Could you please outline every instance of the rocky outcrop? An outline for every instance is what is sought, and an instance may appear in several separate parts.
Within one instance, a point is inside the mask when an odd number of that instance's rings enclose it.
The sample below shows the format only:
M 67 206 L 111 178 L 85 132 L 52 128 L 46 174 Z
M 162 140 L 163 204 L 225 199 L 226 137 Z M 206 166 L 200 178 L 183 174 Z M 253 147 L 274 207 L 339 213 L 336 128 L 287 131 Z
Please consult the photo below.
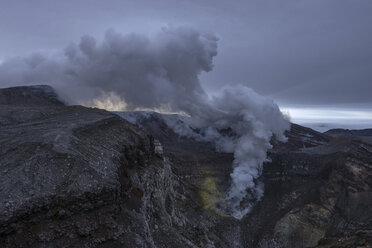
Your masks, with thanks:
M 32 86 L 21 86 L 2 89 L 0 91 L 0 104 L 3 105 L 32 106 L 63 106 L 63 103 L 55 92 L 53 88 L 47 85 L 36 85 Z
M 182 197 L 173 190 L 178 181 L 173 174 L 168 160 L 162 156 L 160 144 L 151 136 L 119 117 L 106 111 L 78 106 L 65 106 L 44 88 L 32 88 L 22 88 L 22 94 L 17 94 L 21 88 L 0 90 L 0 96 L 11 96 L 9 102 L 3 97 L 0 107 L 0 232 L 0 247 L 178 247 L 187 243 L 190 247 L 205 238 L 198 237 L 186 218 L 175 205 L 176 200 L 182 205 Z M 183 234 L 178 229 L 190 225 L 190 234 Z
M 369 145 L 352 139 L 335 138 L 298 125 L 292 124 L 291 130 L 287 132 L 288 142 L 284 144 L 273 140 L 273 148 L 269 153 L 272 162 L 264 164 L 264 170 L 261 179 L 265 185 L 265 195 L 252 211 L 240 221 L 236 221 L 226 216 L 221 215 L 216 205 L 228 186 L 231 170 L 232 154 L 217 153 L 212 143 L 198 142 L 187 137 L 179 137 L 166 125 L 166 121 L 158 114 L 138 113 L 137 124 L 160 140 L 164 146 L 164 153 L 172 162 L 172 168 L 174 172 L 191 189 L 185 193 L 193 198 L 190 192 L 197 191 L 201 206 L 204 211 L 209 212 L 214 219 L 210 230 L 225 241 L 224 245 L 216 247 L 314 247 L 330 240 L 344 239 L 348 237 L 355 237 L 351 240 L 358 240 L 358 232 L 371 230 L 372 226 L 369 220 L 369 196 L 372 183 L 369 176 L 372 171 L 372 150 Z M 352 188 L 355 193 L 348 193 Z M 135 114 L 131 113 L 132 119 Z

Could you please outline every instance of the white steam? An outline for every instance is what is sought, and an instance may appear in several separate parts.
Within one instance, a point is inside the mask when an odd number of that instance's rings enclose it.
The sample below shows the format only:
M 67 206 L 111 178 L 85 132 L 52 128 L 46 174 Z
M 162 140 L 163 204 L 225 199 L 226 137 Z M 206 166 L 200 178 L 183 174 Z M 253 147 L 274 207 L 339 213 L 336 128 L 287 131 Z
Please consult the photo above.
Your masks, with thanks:
M 256 179 L 261 175 L 263 162 L 267 160 L 266 151 L 271 148 L 270 139 L 274 134 L 277 140 L 286 141 L 286 137 L 282 133 L 289 128 L 289 123 L 283 116 L 278 107 L 272 100 L 259 95 L 251 89 L 243 86 L 237 87 L 228 87 L 222 90 L 220 94 L 210 99 L 204 113 L 192 115 L 192 125 L 204 129 L 204 137 L 209 140 L 214 142 L 219 146 L 222 151 L 234 153 L 233 171 L 231 175 L 232 182 L 223 205 L 227 204 L 227 208 L 222 206 L 227 212 L 237 218 L 243 217 L 250 209 L 253 203 L 261 198 L 263 194 L 263 184 Z
M 263 195 L 263 187 L 257 180 L 261 173 L 263 163 L 266 159 L 266 153 L 270 146 L 270 139 L 274 134 L 277 139 L 286 140 L 282 133 L 290 126 L 273 101 L 259 95 L 249 88 L 242 86 L 225 88 L 217 95 L 212 97 L 206 94 L 201 85 L 198 77 L 201 72 L 211 70 L 213 66 L 213 57 L 217 55 L 217 38 L 210 34 L 203 34 L 191 29 L 183 28 L 164 28 L 156 35 L 149 37 L 135 34 L 123 35 L 109 30 L 100 44 L 91 36 L 83 36 L 79 44 L 70 44 L 63 52 L 55 54 L 37 54 L 5 60 L 0 66 L 0 86 L 5 86 L 46 83 L 55 87 L 62 98 L 74 103 L 82 103 L 114 109 L 118 106 L 127 110 L 144 109 L 162 109 L 187 113 L 191 118 L 191 125 L 201 129 L 203 138 L 215 142 L 222 151 L 234 153 L 234 169 L 231 175 L 232 183 L 230 189 L 227 193 L 224 209 L 235 217 L 240 218 L 248 212 L 253 202 Z

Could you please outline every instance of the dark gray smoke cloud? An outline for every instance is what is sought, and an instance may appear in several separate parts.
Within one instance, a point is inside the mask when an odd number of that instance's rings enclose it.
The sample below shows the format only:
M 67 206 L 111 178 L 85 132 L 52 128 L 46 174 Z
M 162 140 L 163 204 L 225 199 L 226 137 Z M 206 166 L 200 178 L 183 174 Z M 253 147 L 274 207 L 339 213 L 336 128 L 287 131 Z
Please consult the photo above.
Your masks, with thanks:
M 219 47 L 219 55 L 214 59 L 215 67 L 212 73 L 203 73 L 201 77 L 206 91 L 211 92 L 226 85 L 244 84 L 260 93 L 274 98 L 281 106 L 310 105 L 317 108 L 324 107 L 358 107 L 371 109 L 372 75 L 372 14 L 372 0 L 266 0 L 258 1 L 236 0 L 232 1 L 220 0 L 177 0 L 138 0 L 134 1 L 98 0 L 55 1 L 45 0 L 2 0 L 0 11 L 0 61 L 10 56 L 21 55 L 40 49 L 59 49 L 72 40 L 77 40 L 83 32 L 98 37 L 110 26 L 124 34 L 133 30 L 137 32 L 150 32 L 170 23 L 179 26 L 185 25 L 216 32 L 221 40 Z
M 6 61 L 0 65 L 0 85 L 36 84 L 45 83 L 53 85 L 63 98 L 67 99 L 72 103 L 83 102 L 87 104 L 98 102 L 122 102 L 127 110 L 144 109 L 162 109 L 183 112 L 190 116 L 190 125 L 204 130 L 200 138 L 214 142 L 219 146 L 222 151 L 234 153 L 234 158 L 231 189 L 226 193 L 227 212 L 239 219 L 250 210 L 252 199 L 259 199 L 263 193 L 263 187 L 257 180 L 261 173 L 267 150 L 271 147 L 270 139 L 274 134 L 277 139 L 285 140 L 283 133 L 289 126 L 275 103 L 271 100 L 261 96 L 245 86 L 226 87 L 212 97 L 206 94 L 199 81 L 199 74 L 213 69 L 213 57 L 217 55 L 217 39 L 214 35 L 201 33 L 190 28 L 163 28 L 159 33 L 150 37 L 136 34 L 123 35 L 112 31 L 107 32 L 102 43 L 89 36 L 82 37 L 79 44 L 70 44 L 63 52 L 51 54 L 36 54 L 23 58 L 14 58 Z M 230 130 L 229 136 L 222 134 L 221 130 Z
M 105 93 L 115 92 L 128 104 L 127 108 L 131 109 L 140 107 L 147 108 L 171 106 L 174 111 L 184 106 L 178 106 L 181 101 L 183 105 L 188 104 L 195 95 L 205 95 L 197 76 L 203 71 L 210 71 L 212 67 L 212 59 L 217 53 L 217 38 L 212 35 L 199 33 L 193 30 L 185 28 L 164 28 L 160 33 L 151 38 L 136 34 L 122 35 L 113 31 L 108 31 L 105 36 L 103 42 L 99 43 L 91 36 L 83 36 L 79 44 L 70 44 L 63 53 L 51 55 L 41 54 L 35 54 L 26 58 L 15 58 L 4 62 L 0 67 L 0 81 L 2 85 L 9 84 L 25 84 L 46 83 L 54 85 L 62 95 L 71 102 L 86 101 Z

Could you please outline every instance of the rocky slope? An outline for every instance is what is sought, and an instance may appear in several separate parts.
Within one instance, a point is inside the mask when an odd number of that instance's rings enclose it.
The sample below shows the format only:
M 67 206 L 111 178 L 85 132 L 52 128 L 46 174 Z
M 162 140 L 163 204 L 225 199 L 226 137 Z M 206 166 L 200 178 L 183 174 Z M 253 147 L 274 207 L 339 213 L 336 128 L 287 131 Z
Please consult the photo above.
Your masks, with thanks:
M 331 129 L 324 133 L 326 134 L 334 137 L 337 138 L 339 137 L 346 138 L 363 141 L 363 142 L 367 143 L 372 144 L 372 129 L 353 130 L 345 129 Z
M 169 126 L 184 128 L 183 119 L 176 115 L 166 116 L 155 113 L 111 113 L 106 111 L 78 106 L 65 106 L 48 86 L 0 89 L 0 247 L 358 247 L 367 247 L 372 245 L 372 149 L 370 145 L 360 140 L 324 134 L 294 124 L 287 134 L 289 141 L 284 144 L 273 140 L 273 148 L 269 154 L 272 162 L 265 164 L 261 179 L 265 185 L 265 196 L 247 216 L 240 220 L 221 214 L 217 205 L 228 185 L 233 155 L 216 152 L 215 145 L 178 135 Z M 132 124 L 120 117 L 136 123 Z
M 372 210 L 370 206 L 372 180 L 372 147 L 358 140 L 342 137 L 335 138 L 326 134 L 319 133 L 311 129 L 292 124 L 291 130 L 286 134 L 289 139 L 287 143 L 281 143 L 273 140 L 273 148 L 269 153 L 272 162 L 264 165 L 264 170 L 261 179 L 265 185 L 265 195 L 250 214 L 237 223 L 226 217 L 217 218 L 213 229 L 220 237 L 227 233 L 233 233 L 235 242 L 231 243 L 226 247 L 316 247 L 352 247 L 352 245 L 372 245 L 370 231 L 372 227 L 371 216 Z M 199 198 L 204 209 L 218 214 L 218 206 L 215 205 L 228 186 L 231 169 L 232 155 L 216 153 L 213 144 L 204 143 L 185 137 L 180 137 L 169 128 L 169 124 L 174 125 L 175 121 L 170 121 L 174 116 L 164 116 L 154 113 L 118 113 L 123 117 L 134 122 L 161 141 L 164 146 L 165 155 L 171 159 L 173 171 L 185 182 L 199 192 Z M 178 121 L 178 126 L 182 125 L 182 117 Z M 220 227 L 223 231 L 219 232 Z
M 162 155 L 152 137 L 116 115 L 106 111 L 78 106 L 65 106 L 54 97 L 49 98 L 49 88 L 43 87 L 0 89 L 0 179 L 0 247 L 176 247 L 187 243 L 191 248 L 195 244 L 202 246 L 205 239 L 203 231 L 193 230 L 193 224 L 174 206 L 177 198 L 182 205 L 182 196 L 173 191 L 177 181 L 172 173 L 169 162 Z

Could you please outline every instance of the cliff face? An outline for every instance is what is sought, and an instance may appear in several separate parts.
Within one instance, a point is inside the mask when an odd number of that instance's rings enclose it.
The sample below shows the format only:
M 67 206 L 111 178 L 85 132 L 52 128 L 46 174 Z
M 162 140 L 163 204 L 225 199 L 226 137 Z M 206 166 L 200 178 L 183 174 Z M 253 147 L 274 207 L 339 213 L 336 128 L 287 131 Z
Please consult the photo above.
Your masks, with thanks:
M 220 242 L 216 247 L 344 247 L 355 245 L 372 245 L 372 227 L 370 203 L 372 180 L 372 147 L 358 139 L 352 139 L 348 137 L 339 137 L 335 138 L 295 124 L 291 125 L 291 130 L 287 132 L 288 142 L 282 143 L 272 140 L 273 148 L 268 154 L 271 159 L 271 163 L 266 163 L 261 178 L 265 185 L 265 195 L 252 211 L 240 221 L 224 216 L 219 215 L 217 203 L 221 196 L 228 186 L 231 170 L 232 154 L 216 153 L 213 144 L 200 142 L 184 137 L 177 136 L 167 125 L 167 120 L 173 116 L 162 117 L 160 114 L 138 113 L 118 113 L 124 117 L 135 121 L 138 125 L 161 141 L 164 146 L 164 153 L 172 162 L 172 170 L 190 189 L 186 194 L 190 198 L 194 197 L 189 192 L 199 192 L 199 203 L 202 209 L 210 214 L 212 222 L 209 230 L 223 240 L 222 246 Z
M 163 157 L 151 136 L 119 117 L 106 111 L 75 106 L 65 106 L 54 97 L 50 98 L 50 92 L 38 87 L 35 92 L 35 88 L 22 88 L 22 93 L 18 94 L 19 88 L 0 90 L 0 184 L 0 247 L 120 247 L 152 247 L 172 244 L 179 245 L 187 240 L 175 231 L 175 227 L 184 225 L 185 219 L 174 207 L 174 201 L 177 196 L 173 188 L 175 181 L 168 161 Z
M 117 115 L 106 111 L 78 106 L 64 106 L 49 87 L 0 88 L 0 247 L 315 247 L 341 247 L 366 246 L 372 244 L 371 188 L 372 184 L 372 146 L 348 137 L 333 137 L 296 125 L 287 134 L 289 141 L 285 144 L 273 141 L 274 148 L 268 153 L 273 162 L 265 164 L 261 179 L 265 184 L 265 195 L 252 211 L 240 221 L 222 214 L 218 209 L 218 203 L 228 186 L 231 170 L 232 154 L 217 153 L 213 144 L 182 137 L 173 132 L 160 114 L 130 113 L 139 126 L 133 125 Z M 129 115 L 118 113 L 125 118 Z

